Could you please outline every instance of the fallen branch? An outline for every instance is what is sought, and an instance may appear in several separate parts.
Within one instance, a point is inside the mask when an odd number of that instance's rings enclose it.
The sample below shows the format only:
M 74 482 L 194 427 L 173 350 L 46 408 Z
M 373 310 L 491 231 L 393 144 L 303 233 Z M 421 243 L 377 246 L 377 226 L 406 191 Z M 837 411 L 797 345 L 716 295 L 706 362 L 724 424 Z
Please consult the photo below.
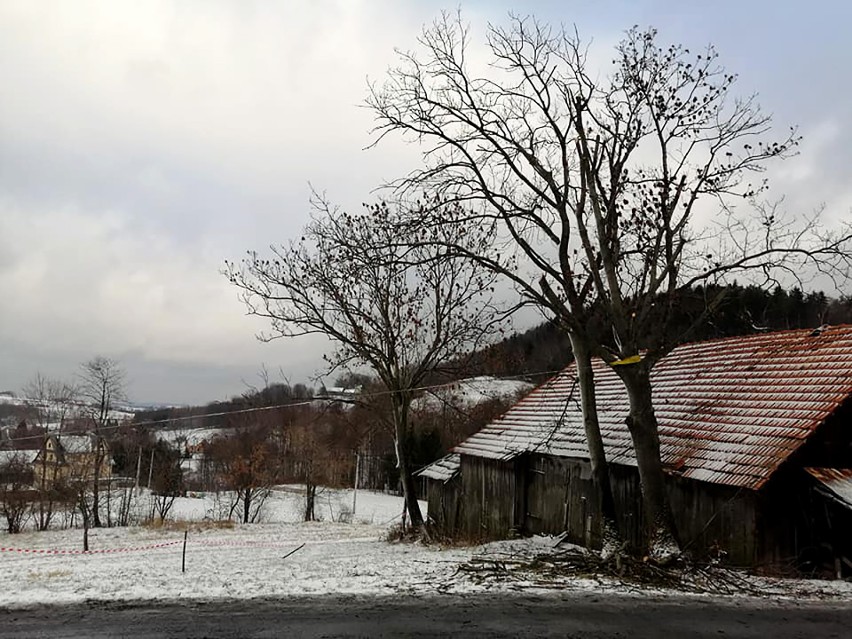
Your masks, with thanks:
M 302 543 L 302 544 L 282 557 L 282 559 L 285 559 L 294 554 L 298 551 L 302 549 L 306 544 L 307 543 Z
M 671 565 L 663 566 L 648 560 L 621 554 L 603 560 L 598 554 L 575 548 L 542 553 L 529 558 L 511 556 L 476 556 L 460 566 L 455 574 L 462 574 L 475 583 L 484 584 L 490 582 L 525 581 L 536 587 L 554 587 L 567 578 L 584 578 L 615 581 L 627 587 L 646 588 L 660 588 L 695 593 L 730 595 L 743 594 L 755 596 L 780 593 L 767 592 L 766 583 L 759 586 L 738 572 L 708 563 L 698 564 L 681 561 Z

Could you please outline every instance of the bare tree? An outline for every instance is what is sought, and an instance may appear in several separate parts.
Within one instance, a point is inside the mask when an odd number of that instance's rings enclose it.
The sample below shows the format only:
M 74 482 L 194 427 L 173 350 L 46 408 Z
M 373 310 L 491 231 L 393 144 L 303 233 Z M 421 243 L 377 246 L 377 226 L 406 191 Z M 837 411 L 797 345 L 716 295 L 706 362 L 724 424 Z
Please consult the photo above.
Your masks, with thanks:
M 126 400 L 125 371 L 117 360 L 98 356 L 81 365 L 80 376 L 80 396 L 86 404 L 86 408 L 94 432 L 100 439 L 104 435 L 106 427 L 115 419 L 112 414 L 117 402 Z M 104 448 L 98 445 L 96 458 L 93 465 L 93 481 L 91 513 L 93 527 L 98 527 L 102 525 L 100 517 L 100 487 Z
M 159 518 L 161 522 L 165 522 L 178 496 L 182 494 L 184 488 L 180 452 L 172 449 L 160 439 L 156 448 L 156 462 L 152 470 L 152 483 L 151 487 L 152 509 Z
M 45 436 L 49 435 L 51 427 L 55 427 L 57 432 L 61 433 L 66 419 L 72 415 L 78 400 L 79 390 L 74 383 L 47 377 L 38 372 L 23 388 L 23 392 L 39 426 L 43 429 Z M 33 509 L 36 529 L 42 531 L 48 529 L 53 519 L 55 505 L 59 495 L 54 485 L 57 481 L 57 465 L 43 462 L 37 466 L 39 476 L 34 478 L 38 494 Z
M 353 434 L 358 430 L 340 420 L 340 411 L 311 407 L 293 411 L 287 416 L 280 448 L 281 460 L 281 481 L 302 483 L 305 489 L 303 521 L 312 521 L 316 519 L 316 499 L 319 486 L 336 487 L 340 485 L 341 476 L 348 475 L 345 471 L 351 467 L 351 454 Z
M 429 246 L 407 247 L 401 240 L 414 235 L 442 238 L 451 226 L 413 227 L 408 220 L 411 209 L 395 210 L 383 203 L 368 207 L 363 215 L 352 215 L 331 208 L 326 201 L 314 200 L 315 213 L 300 242 L 272 249 L 271 260 L 252 252 L 240 265 L 228 263 L 226 275 L 241 291 L 249 313 L 270 319 L 273 331 L 261 339 L 317 333 L 329 337 L 338 348 L 327 360 L 331 371 L 366 364 L 380 380 L 390 402 L 397 457 L 406 508 L 413 526 L 421 528 L 423 521 L 404 444 L 409 435 L 411 403 L 418 388 L 431 373 L 488 339 L 497 316 L 489 298 L 493 276 L 467 262 L 455 259 L 446 250 Z M 470 246 L 489 244 L 490 228 L 470 229 L 459 241 Z M 464 214 L 457 206 L 434 206 L 435 213 L 449 220 Z
M 98 483 L 93 479 L 100 474 L 98 466 L 103 464 L 106 453 L 106 443 L 102 437 L 93 433 L 77 437 L 89 439 L 87 446 L 79 444 L 75 452 L 65 451 L 65 463 L 51 487 L 58 494 L 58 499 L 70 505 L 71 509 L 79 512 L 83 529 L 83 551 L 89 551 L 89 530 L 94 524 L 96 487 Z M 48 463 L 46 458 L 41 463 Z
M 33 472 L 25 451 L 2 451 L 7 454 L 0 462 L 0 509 L 6 521 L 6 526 L 8 534 L 15 534 L 20 532 L 29 512 L 34 492 L 31 488 Z
M 227 517 L 232 518 L 238 511 L 239 522 L 246 523 L 256 522 L 260 516 L 264 504 L 275 484 L 275 454 L 269 438 L 269 429 L 259 428 L 253 424 L 248 424 L 237 429 L 233 434 L 220 436 L 213 440 L 208 450 L 209 456 L 213 462 L 220 485 L 227 490 L 233 491 L 233 496 Z
M 676 536 L 664 487 L 656 418 L 651 401 L 650 370 L 681 337 L 670 334 L 671 305 L 681 289 L 741 272 L 756 272 L 770 281 L 781 273 L 798 274 L 806 262 L 836 277 L 845 277 L 849 268 L 850 229 L 829 233 L 814 215 L 797 224 L 755 202 L 766 186 L 758 177 L 769 160 L 790 155 L 799 140 L 794 129 L 773 142 L 770 121 L 751 96 L 740 100 L 732 94 L 736 77 L 720 66 L 712 46 L 693 55 L 682 46 L 658 46 L 655 30 L 630 29 L 618 47 L 611 75 L 602 77 L 588 63 L 587 50 L 575 33 L 550 28 L 532 19 L 512 17 L 508 28 L 493 26 L 488 30 L 489 72 L 477 74 L 469 64 L 469 31 L 460 19 L 446 14 L 421 34 L 418 53 L 402 53 L 400 66 L 390 70 L 385 84 L 371 86 L 368 102 L 376 114 L 378 141 L 391 132 L 400 132 L 423 145 L 426 166 L 392 185 L 402 191 L 434 189 L 442 198 L 475 207 L 480 220 L 499 222 L 508 243 L 471 257 L 509 278 L 527 299 L 552 313 L 570 336 L 575 355 L 591 463 L 606 515 L 608 472 L 596 414 L 591 358 L 598 355 L 611 365 L 625 383 L 630 409 L 627 424 L 634 443 L 653 551 L 671 548 Z M 714 215 L 721 225 L 701 221 Z
M 76 404 L 79 393 L 77 386 L 72 382 L 47 377 L 38 372 L 22 389 L 28 405 L 32 410 L 37 424 L 47 433 L 53 425 L 61 432 L 62 426 Z

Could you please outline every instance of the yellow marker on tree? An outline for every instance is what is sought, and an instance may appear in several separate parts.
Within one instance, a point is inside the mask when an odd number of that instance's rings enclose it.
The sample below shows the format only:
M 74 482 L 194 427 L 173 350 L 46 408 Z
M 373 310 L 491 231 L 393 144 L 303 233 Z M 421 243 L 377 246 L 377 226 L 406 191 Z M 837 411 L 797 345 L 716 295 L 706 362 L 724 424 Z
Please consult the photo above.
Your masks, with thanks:
M 611 366 L 615 366 L 630 365 L 634 364 L 639 363 L 642 359 L 640 355 L 636 354 L 631 356 L 616 360 L 610 363 Z

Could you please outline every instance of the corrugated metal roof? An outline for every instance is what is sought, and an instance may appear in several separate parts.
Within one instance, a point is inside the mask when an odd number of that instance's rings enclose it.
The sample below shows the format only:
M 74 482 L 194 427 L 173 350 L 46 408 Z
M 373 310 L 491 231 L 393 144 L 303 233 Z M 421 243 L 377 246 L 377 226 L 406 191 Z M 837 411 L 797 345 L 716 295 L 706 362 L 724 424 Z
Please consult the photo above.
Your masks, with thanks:
M 662 462 L 671 470 L 690 479 L 758 489 L 774 472 L 852 392 L 852 325 L 768 333 L 687 344 L 677 348 L 656 365 L 652 373 L 653 403 L 658 417 Z M 524 452 L 537 452 L 566 457 L 588 457 L 573 365 L 525 397 L 501 417 L 456 447 L 454 452 L 504 461 Z M 612 369 L 599 360 L 594 365 L 600 425 L 609 463 L 635 465 L 633 447 L 625 422 L 629 405 L 623 384 Z
M 452 453 L 419 470 L 414 474 L 416 475 L 444 482 L 445 483 L 453 478 L 458 471 L 460 466 L 460 455 Z
M 848 508 L 852 509 L 852 469 L 818 468 L 806 468 L 805 470 L 820 482 L 827 491 L 829 496 Z

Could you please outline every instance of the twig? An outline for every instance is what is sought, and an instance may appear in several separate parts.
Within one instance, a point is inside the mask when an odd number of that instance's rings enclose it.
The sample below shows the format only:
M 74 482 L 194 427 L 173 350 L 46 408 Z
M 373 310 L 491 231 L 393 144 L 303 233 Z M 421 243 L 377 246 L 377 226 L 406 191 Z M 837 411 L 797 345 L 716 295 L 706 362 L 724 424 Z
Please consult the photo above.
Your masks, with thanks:
M 282 557 L 282 559 L 285 559 L 292 555 L 303 548 L 306 544 L 307 543 L 302 543 L 302 544 Z

